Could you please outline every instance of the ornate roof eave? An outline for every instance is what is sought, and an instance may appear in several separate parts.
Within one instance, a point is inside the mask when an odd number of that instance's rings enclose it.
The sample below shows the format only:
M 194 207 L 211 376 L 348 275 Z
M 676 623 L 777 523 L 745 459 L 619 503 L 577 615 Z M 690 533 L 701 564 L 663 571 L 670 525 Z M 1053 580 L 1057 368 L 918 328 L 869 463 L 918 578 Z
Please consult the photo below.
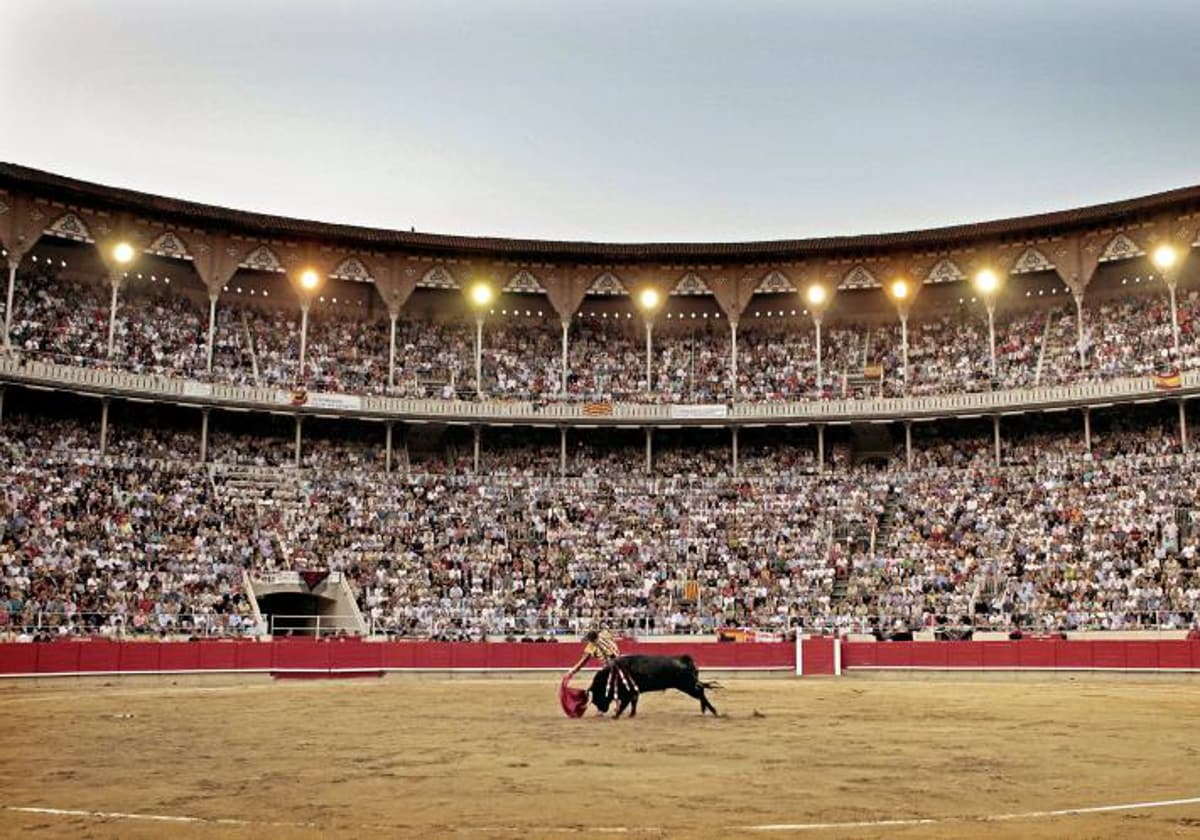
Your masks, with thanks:
M 152 217 L 158 221 L 263 239 L 314 240 L 351 249 L 402 250 L 410 254 L 453 255 L 513 259 L 558 260 L 589 264 L 611 262 L 705 262 L 723 264 L 791 261 L 819 257 L 855 258 L 907 251 L 932 251 L 995 240 L 1015 241 L 1041 239 L 1109 227 L 1118 227 L 1169 213 L 1200 208 L 1200 185 L 1098 205 L 1005 219 L 904 232 L 799 239 L 718 243 L 612 243 L 480 237 L 410 232 L 320 222 L 231 209 L 97 184 L 8 163 L 0 163 L 0 188 L 28 192 L 45 199 Z

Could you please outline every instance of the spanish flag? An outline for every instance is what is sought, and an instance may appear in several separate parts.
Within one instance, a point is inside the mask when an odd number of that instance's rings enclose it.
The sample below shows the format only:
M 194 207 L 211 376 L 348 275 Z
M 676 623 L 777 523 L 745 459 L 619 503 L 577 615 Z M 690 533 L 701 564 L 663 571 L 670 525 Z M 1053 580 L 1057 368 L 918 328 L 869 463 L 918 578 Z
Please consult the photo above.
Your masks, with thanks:
M 584 404 L 583 409 L 584 415 L 589 417 L 606 416 L 611 416 L 613 413 L 613 407 L 611 403 L 600 403 L 590 402 Z
M 1153 377 L 1155 389 L 1175 389 L 1181 387 L 1181 374 L 1177 371 L 1169 371 L 1171 372 L 1155 373 Z
M 869 364 L 864 366 L 863 371 L 863 378 L 870 379 L 881 380 L 883 377 L 883 366 L 880 364 Z

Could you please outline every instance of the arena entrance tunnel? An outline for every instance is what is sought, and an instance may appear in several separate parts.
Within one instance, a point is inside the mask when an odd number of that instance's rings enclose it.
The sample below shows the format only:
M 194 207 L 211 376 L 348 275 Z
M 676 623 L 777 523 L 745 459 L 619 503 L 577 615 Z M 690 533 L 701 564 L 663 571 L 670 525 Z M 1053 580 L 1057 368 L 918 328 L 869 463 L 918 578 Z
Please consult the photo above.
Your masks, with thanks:
M 272 636 L 298 636 L 312 638 L 317 636 L 320 629 L 318 620 L 323 611 L 327 614 L 334 603 L 333 599 L 323 598 L 312 593 L 280 592 L 259 597 L 259 608 Z

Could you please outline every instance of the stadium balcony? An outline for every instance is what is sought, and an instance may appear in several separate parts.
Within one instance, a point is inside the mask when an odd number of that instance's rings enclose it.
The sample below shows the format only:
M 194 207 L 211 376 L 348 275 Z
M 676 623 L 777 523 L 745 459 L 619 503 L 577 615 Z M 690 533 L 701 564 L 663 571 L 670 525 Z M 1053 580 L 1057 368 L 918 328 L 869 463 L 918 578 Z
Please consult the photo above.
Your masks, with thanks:
M 259 215 L 141 194 L 0 163 L 0 240 L 9 269 L 0 382 L 121 399 L 149 400 L 219 410 L 289 412 L 299 420 L 313 414 L 392 423 L 646 428 L 689 427 L 739 428 L 793 424 L 828 425 L 976 417 L 1003 415 L 1176 399 L 1186 429 L 1185 402 L 1200 390 L 1200 294 L 1189 249 L 1200 239 L 1200 187 L 1051 214 L 911 233 L 754 243 L 625 245 L 485 239 L 364 229 Z

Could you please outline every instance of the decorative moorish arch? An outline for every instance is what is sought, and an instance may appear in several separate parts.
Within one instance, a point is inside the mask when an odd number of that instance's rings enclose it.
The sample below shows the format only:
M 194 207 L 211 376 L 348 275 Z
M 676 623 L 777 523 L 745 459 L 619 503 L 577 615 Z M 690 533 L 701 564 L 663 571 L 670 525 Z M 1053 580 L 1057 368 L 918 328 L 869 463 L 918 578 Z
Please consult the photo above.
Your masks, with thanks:
M 1055 265 L 1038 247 L 1028 246 L 1015 258 L 1010 274 L 1020 274 L 1054 270 Z
M 420 288 L 447 289 L 460 289 L 460 283 L 445 265 L 437 264 L 428 269 L 417 282 L 416 286 Z
M 167 230 L 157 237 L 143 250 L 147 253 L 162 257 L 192 261 L 194 258 L 191 252 L 181 237 L 173 231 Z
M 605 271 L 594 278 L 587 290 L 587 294 L 606 296 L 628 295 L 629 291 L 618 277 L 611 272 Z
M 929 270 L 924 279 L 926 284 L 937 284 L 961 281 L 967 276 L 953 259 L 947 257 L 941 259 Z
M 24 256 L 29 253 L 44 234 L 45 215 L 35 201 L 29 196 L 22 193 L 14 194 L 0 191 L 0 205 L 4 205 L 0 212 L 0 243 L 6 251 L 6 263 L 11 269 L 19 264 Z
M 1119 232 L 1111 238 L 1107 244 L 1103 247 L 1098 256 L 1099 263 L 1129 259 L 1146 255 L 1145 251 L 1134 241 L 1123 232 Z
M 544 294 L 546 290 L 537 276 L 527 269 L 521 268 L 503 286 L 502 291 L 508 293 L 539 294 Z
M 95 240 L 86 222 L 76 213 L 72 211 L 68 211 L 59 216 L 50 224 L 45 227 L 43 231 L 45 235 L 82 242 L 95 244 Z
M 367 266 L 356 256 L 350 256 L 341 260 L 330 273 L 330 278 L 361 282 L 371 282 L 374 278 Z
M 1076 298 L 1077 302 L 1081 299 L 1098 266 L 1106 235 L 1091 233 L 1051 241 L 1049 245 L 1049 256 L 1054 262 L 1054 269 Z
M 841 289 L 857 289 L 880 288 L 881 284 L 874 273 L 863 264 L 857 264 L 842 276 L 837 287 Z
M 370 277 L 388 312 L 390 318 L 394 319 L 398 317 L 403 307 L 411 296 L 417 285 L 418 279 L 418 271 L 408 259 L 399 254 L 374 256 L 365 263 Z
M 765 275 L 755 289 L 755 294 L 770 294 L 795 293 L 797 289 L 793 282 L 786 274 L 779 270 L 772 270 Z
M 264 243 L 253 248 L 241 258 L 238 264 L 239 268 L 279 273 L 285 273 L 286 270 L 282 261 L 274 250 Z
M 706 285 L 729 322 L 732 328 L 736 328 L 742 314 L 749 305 L 753 297 L 761 289 L 763 281 L 756 276 L 733 269 L 729 269 L 711 273 L 707 278 Z M 773 272 L 782 276 L 786 280 L 785 276 L 778 272 Z
M 570 322 L 577 312 L 593 283 L 594 278 L 589 270 L 576 267 L 569 267 L 551 271 L 543 282 L 547 298 L 565 327 Z
M 712 293 L 702 277 L 694 272 L 688 272 L 681 277 L 671 290 L 670 295 L 691 296 L 711 295 Z

